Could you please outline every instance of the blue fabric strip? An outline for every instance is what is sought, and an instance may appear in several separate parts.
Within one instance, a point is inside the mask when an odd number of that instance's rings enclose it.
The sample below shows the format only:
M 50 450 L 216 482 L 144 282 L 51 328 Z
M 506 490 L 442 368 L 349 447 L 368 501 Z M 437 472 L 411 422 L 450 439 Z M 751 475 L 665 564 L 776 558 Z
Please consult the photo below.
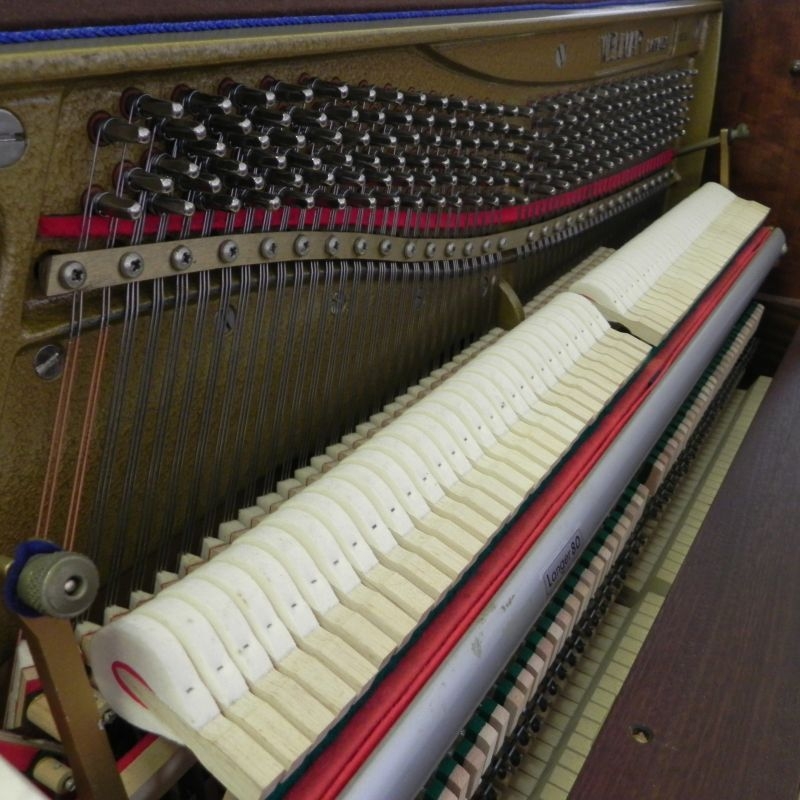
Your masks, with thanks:
M 279 27 L 318 24 L 352 23 L 494 14 L 525 11 L 583 10 L 609 7 L 657 4 L 664 0 L 596 0 L 592 2 L 568 4 L 546 3 L 510 4 L 487 7 L 436 9 L 388 12 L 375 12 L 340 14 L 204 20 L 179 22 L 169 22 L 43 29 L 22 31 L 0 32 L 0 44 L 13 44 L 140 35 L 185 33 L 220 30 Z

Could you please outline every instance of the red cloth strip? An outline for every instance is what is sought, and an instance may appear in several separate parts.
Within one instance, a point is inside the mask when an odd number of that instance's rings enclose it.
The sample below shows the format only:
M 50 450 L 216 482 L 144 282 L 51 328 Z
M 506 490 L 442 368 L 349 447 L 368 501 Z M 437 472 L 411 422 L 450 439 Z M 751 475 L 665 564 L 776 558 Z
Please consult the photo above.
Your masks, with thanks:
M 522 513 L 505 536 L 502 545 L 493 550 L 443 610 L 427 627 L 422 637 L 412 645 L 396 667 L 380 684 L 364 704 L 350 719 L 336 738 L 309 767 L 286 795 L 291 800 L 333 800 L 355 774 L 518 565 L 615 438 L 622 430 L 731 288 L 771 233 L 770 229 L 762 229 L 749 242 L 637 376 L 624 394 L 534 502 Z
M 188 231 L 183 228 L 187 223 L 184 218 L 172 215 L 166 218 L 151 214 L 138 221 L 118 220 L 95 216 L 88 223 L 89 238 L 106 238 L 115 226 L 117 237 L 150 236 L 160 233 L 163 224 L 167 234 L 184 237 L 240 231 L 247 227 L 251 230 L 321 228 L 362 230 L 366 232 L 395 230 L 446 235 L 464 230 L 489 229 L 522 225 L 578 207 L 624 188 L 667 166 L 676 156 L 671 148 L 629 168 L 550 198 L 540 199 L 528 204 L 493 210 L 426 212 L 378 209 L 366 212 L 350 208 L 338 211 L 325 208 L 304 211 L 294 208 L 270 212 L 260 209 L 239 212 L 233 215 L 223 212 L 200 212 L 188 221 Z M 80 239 L 85 234 L 83 215 L 42 216 L 39 221 L 38 235 L 43 238 Z

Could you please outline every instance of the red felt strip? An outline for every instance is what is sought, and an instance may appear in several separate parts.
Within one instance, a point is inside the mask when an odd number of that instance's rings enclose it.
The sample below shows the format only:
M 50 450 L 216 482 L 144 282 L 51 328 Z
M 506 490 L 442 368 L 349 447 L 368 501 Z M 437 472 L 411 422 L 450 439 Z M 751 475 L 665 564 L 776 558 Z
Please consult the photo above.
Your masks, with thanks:
M 121 773 L 146 751 L 149 747 L 157 741 L 159 737 L 147 732 L 139 742 L 121 757 L 116 761 L 117 771 Z
M 770 229 L 763 229 L 754 236 L 637 376 L 628 389 L 552 481 L 514 523 L 499 547 L 492 551 L 440 614 L 427 627 L 425 632 L 346 724 L 335 739 L 310 766 L 288 793 L 289 800 L 333 800 L 351 779 L 485 607 L 641 405 L 734 284 L 771 233 Z

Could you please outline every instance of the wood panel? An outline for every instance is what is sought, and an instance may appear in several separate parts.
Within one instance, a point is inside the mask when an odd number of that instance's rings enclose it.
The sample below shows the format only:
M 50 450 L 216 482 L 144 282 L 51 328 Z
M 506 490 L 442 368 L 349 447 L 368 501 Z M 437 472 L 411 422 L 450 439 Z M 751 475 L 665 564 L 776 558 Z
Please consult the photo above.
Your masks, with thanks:
M 800 473 L 796 466 L 800 445 L 800 338 L 797 334 L 664 605 L 570 795 L 572 800 L 660 798 L 796 800 L 800 786 L 800 636 L 800 526 Z
M 751 130 L 751 139 L 735 143 L 732 154 L 732 189 L 742 196 L 762 202 L 774 209 L 770 221 L 786 230 L 790 250 L 768 279 L 764 289 L 769 293 L 800 298 L 800 179 L 800 96 L 800 76 L 790 75 L 792 61 L 800 58 L 800 17 L 796 0 L 726 0 L 724 8 L 722 46 L 715 120 L 715 128 L 746 122 Z M 710 177 L 714 177 L 713 159 L 709 158 Z

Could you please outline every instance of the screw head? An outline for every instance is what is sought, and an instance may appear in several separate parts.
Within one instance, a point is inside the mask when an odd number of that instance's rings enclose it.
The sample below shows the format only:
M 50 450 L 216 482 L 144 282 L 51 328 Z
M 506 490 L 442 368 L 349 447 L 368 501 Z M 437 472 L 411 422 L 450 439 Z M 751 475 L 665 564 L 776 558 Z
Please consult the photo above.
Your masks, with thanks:
M 269 259 L 273 258 L 277 253 L 278 248 L 277 243 L 273 238 L 264 238 L 260 244 L 259 250 L 262 257 Z
M 40 379 L 49 381 L 57 379 L 63 372 L 65 364 L 65 356 L 63 348 L 56 344 L 46 344 L 38 350 L 34 358 L 34 370 Z
M 229 263 L 235 260 L 239 257 L 239 246 L 234 240 L 228 239 L 221 243 L 218 249 L 218 255 L 220 260 L 224 262 Z
M 359 237 L 354 241 L 353 248 L 354 252 L 357 256 L 361 256 L 365 254 L 368 246 L 366 241 L 363 237 Z
M 123 277 L 130 278 L 138 278 L 144 272 L 144 261 L 139 253 L 132 251 L 124 254 L 120 259 L 119 264 L 119 270 Z
M 393 246 L 391 240 L 385 239 L 380 242 L 379 247 L 379 251 L 381 255 L 386 256 L 391 252 Z
M 508 241 L 507 237 L 503 236 L 502 235 L 498 242 L 498 249 L 502 250 L 506 249 L 508 245 Z
M 542 236 L 549 236 L 551 232 L 551 226 L 547 224 L 542 226 L 541 231 Z
M 192 252 L 186 245 L 180 245 L 175 247 L 170 255 L 170 263 L 173 269 L 177 271 L 183 271 L 192 266 L 194 259 Z
M 69 261 L 62 265 L 59 271 L 59 280 L 64 288 L 74 290 L 80 289 L 85 283 L 87 279 L 87 272 L 85 267 L 81 262 L 75 261 Z
M 307 255 L 310 249 L 310 241 L 306 236 L 300 235 L 295 239 L 293 248 L 296 255 L 300 257 Z
M 464 255 L 468 257 L 472 255 L 474 251 L 474 243 L 468 240 L 463 247 L 463 251 Z
M 445 255 L 449 258 L 453 257 L 456 252 L 456 246 L 455 242 L 448 242 L 445 246 Z
M 534 229 L 530 229 L 527 234 L 526 237 L 528 242 L 533 242 L 536 238 L 536 230 Z
M 488 253 L 491 250 L 492 246 L 492 241 L 489 239 L 487 239 L 482 242 L 481 247 L 481 248 L 484 253 Z
M 426 258 L 432 258 L 435 256 L 437 249 L 436 243 L 432 242 L 427 242 L 425 249 L 425 254 Z
M 25 152 L 27 144 L 26 135 L 21 122 L 14 114 L 6 109 L 0 109 L 0 167 L 11 166 L 19 160 Z
M 329 236 L 325 243 L 325 250 L 328 255 L 333 256 L 337 255 L 340 249 L 340 243 L 339 239 L 335 236 Z
M 416 251 L 416 245 L 413 241 L 409 241 L 404 244 L 403 253 L 406 258 L 411 258 L 415 255 Z

